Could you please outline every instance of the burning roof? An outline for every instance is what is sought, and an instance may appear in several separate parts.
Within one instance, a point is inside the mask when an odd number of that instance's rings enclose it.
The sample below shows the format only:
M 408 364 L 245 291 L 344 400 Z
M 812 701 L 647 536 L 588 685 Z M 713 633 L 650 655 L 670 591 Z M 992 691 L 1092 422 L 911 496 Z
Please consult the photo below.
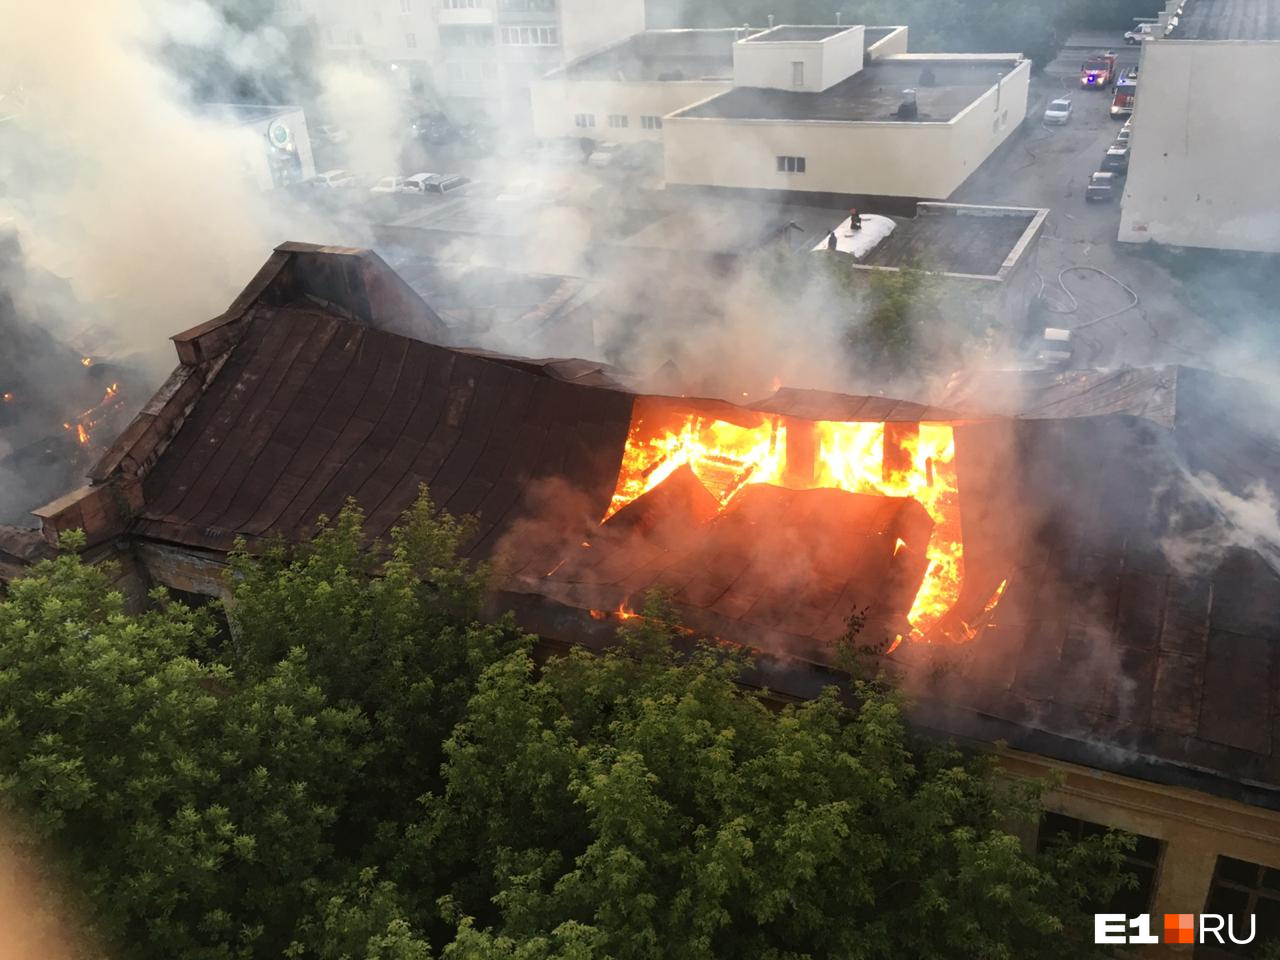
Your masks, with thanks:
M 92 472 L 93 487 L 42 512 L 48 533 L 86 525 L 94 543 L 113 537 L 218 554 L 237 538 L 300 537 L 352 497 L 365 509 L 370 536 L 382 536 L 427 484 L 438 506 L 480 518 L 470 553 L 497 561 L 496 591 L 528 627 L 563 642 L 589 642 L 661 586 L 693 630 L 766 651 L 761 683 L 802 696 L 813 692 L 849 614 L 866 610 L 868 638 L 898 646 L 886 662 L 906 671 L 922 721 L 952 734 L 1007 741 L 1057 757 L 1237 794 L 1280 807 L 1280 678 L 1277 576 L 1256 550 L 1236 545 L 1189 559 L 1167 549 L 1171 540 L 1208 546 L 1225 521 L 1220 507 L 1191 482 L 1188 463 L 1217 456 L 1211 440 L 1187 454 L 1180 430 L 1127 412 L 1038 420 L 971 414 L 905 401 L 784 389 L 751 403 L 636 393 L 611 368 L 583 361 L 538 361 L 449 348 L 427 340 L 442 332 L 431 310 L 372 254 L 285 244 L 225 315 L 174 338 L 183 363 Z M 1186 379 L 1204 392 L 1212 382 L 1197 372 Z

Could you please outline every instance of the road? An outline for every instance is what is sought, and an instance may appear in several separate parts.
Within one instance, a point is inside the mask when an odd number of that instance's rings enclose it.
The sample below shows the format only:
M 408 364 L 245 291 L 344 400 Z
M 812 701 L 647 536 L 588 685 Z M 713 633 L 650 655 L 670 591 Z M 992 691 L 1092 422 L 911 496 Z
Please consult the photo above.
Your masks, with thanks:
M 1037 256 L 1038 268 L 1047 285 L 1051 303 L 1069 306 L 1071 298 L 1056 286 L 1060 270 L 1085 265 L 1110 274 L 1138 293 L 1140 305 L 1110 320 L 1090 325 L 1095 318 L 1125 306 L 1132 298 L 1122 287 L 1096 272 L 1070 271 L 1063 279 L 1080 306 L 1072 313 L 1056 316 L 1055 325 L 1080 328 L 1084 350 L 1076 361 L 1083 366 L 1145 365 L 1186 362 L 1207 354 L 1215 331 L 1177 299 L 1178 280 L 1136 246 L 1116 242 L 1121 207 L 1118 198 L 1110 203 L 1086 203 L 1085 186 L 1121 125 L 1109 116 L 1110 93 L 1079 88 L 1079 65 L 1090 53 L 1106 48 L 1107 37 L 1078 35 L 1069 40 L 1062 54 L 1032 81 L 1027 117 L 1040 118 L 1049 100 L 1068 95 L 1073 101 L 1073 116 L 1066 126 L 1049 127 L 1032 119 L 951 198 L 953 202 L 1025 205 L 1051 209 Z M 1137 65 L 1137 49 L 1114 40 L 1109 48 L 1117 53 L 1122 69 Z

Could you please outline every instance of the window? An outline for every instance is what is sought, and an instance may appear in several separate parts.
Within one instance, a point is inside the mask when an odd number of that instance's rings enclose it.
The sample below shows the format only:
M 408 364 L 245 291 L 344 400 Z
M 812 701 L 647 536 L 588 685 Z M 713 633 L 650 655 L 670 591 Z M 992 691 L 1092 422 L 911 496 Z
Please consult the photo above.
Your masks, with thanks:
M 662 129 L 662 121 L 661 117 L 655 116 L 641 116 L 642 128 L 651 130 Z
M 557 27 L 529 26 L 519 27 L 501 27 L 501 42 L 505 45 L 536 46 L 552 46 L 558 44 L 558 32 Z
M 443 47 L 479 47 L 492 46 L 494 42 L 494 35 L 492 29 L 488 27 L 450 26 L 440 28 L 440 42 Z
M 777 156 L 777 172 L 804 174 L 806 171 L 806 158 L 802 157 L 788 156 Z
M 594 114 L 580 113 L 575 115 L 575 125 L 579 128 L 595 128 L 595 118 Z
M 402 14 L 410 14 L 412 11 L 412 0 L 400 0 L 400 6 Z
M 1109 904 L 1096 904 L 1096 909 L 1090 912 L 1113 912 L 1134 915 L 1149 912 L 1153 899 L 1158 866 L 1163 844 L 1155 838 L 1138 835 L 1135 849 L 1125 857 L 1125 870 L 1135 875 L 1138 882 L 1136 888 L 1119 890 Z M 1041 819 L 1037 841 L 1037 852 L 1044 852 L 1056 843 L 1065 842 L 1069 844 L 1106 833 L 1108 828 L 1102 825 L 1054 813 L 1045 812 Z
M 475 9 L 484 7 L 484 0 L 441 0 L 442 7 L 445 9 Z M 402 0 L 402 3 L 407 7 L 409 0 Z
M 556 8 L 556 0 L 500 0 L 500 8 L 505 11 L 518 12 L 553 12 Z
M 410 49 L 414 49 L 417 47 L 416 34 L 410 32 L 405 35 L 406 46 Z
M 628 115 L 612 114 L 608 116 L 608 127 L 617 129 L 622 128 L 627 128 L 629 124 Z
M 791 63 L 792 69 L 792 83 L 793 87 L 804 87 L 804 63 L 800 61 L 796 61 Z
M 1238 939 L 1248 936 L 1251 914 L 1255 915 L 1256 935 L 1250 945 L 1231 944 L 1224 921 L 1222 940 L 1228 942 L 1220 945 L 1209 935 L 1209 944 L 1201 945 L 1195 952 L 1196 958 L 1237 957 L 1258 957 L 1268 942 L 1280 938 L 1280 870 L 1220 855 L 1217 861 L 1208 899 L 1204 912 L 1232 918 L 1232 929 Z

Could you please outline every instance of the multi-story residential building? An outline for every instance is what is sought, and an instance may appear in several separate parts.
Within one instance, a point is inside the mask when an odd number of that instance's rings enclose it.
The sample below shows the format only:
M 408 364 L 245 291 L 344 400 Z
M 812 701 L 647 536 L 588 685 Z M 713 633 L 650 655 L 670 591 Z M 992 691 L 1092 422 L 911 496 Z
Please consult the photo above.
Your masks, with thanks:
M 281 0 L 287 14 L 310 24 L 318 47 L 330 56 L 348 57 L 382 67 L 402 78 L 406 90 L 427 99 L 497 115 L 527 113 L 530 81 L 585 53 L 644 30 L 645 0 L 618 0 L 605 6 L 582 0 L 368 0 L 357 5 L 337 0 Z

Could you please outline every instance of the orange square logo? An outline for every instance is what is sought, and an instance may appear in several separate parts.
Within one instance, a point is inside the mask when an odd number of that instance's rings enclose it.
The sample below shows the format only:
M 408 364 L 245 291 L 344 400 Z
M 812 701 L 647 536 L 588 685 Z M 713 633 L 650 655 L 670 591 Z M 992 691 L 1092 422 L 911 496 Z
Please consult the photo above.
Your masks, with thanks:
M 1166 914 L 1164 923 L 1165 931 L 1165 942 L 1171 944 L 1195 944 L 1195 933 L 1194 914 Z

